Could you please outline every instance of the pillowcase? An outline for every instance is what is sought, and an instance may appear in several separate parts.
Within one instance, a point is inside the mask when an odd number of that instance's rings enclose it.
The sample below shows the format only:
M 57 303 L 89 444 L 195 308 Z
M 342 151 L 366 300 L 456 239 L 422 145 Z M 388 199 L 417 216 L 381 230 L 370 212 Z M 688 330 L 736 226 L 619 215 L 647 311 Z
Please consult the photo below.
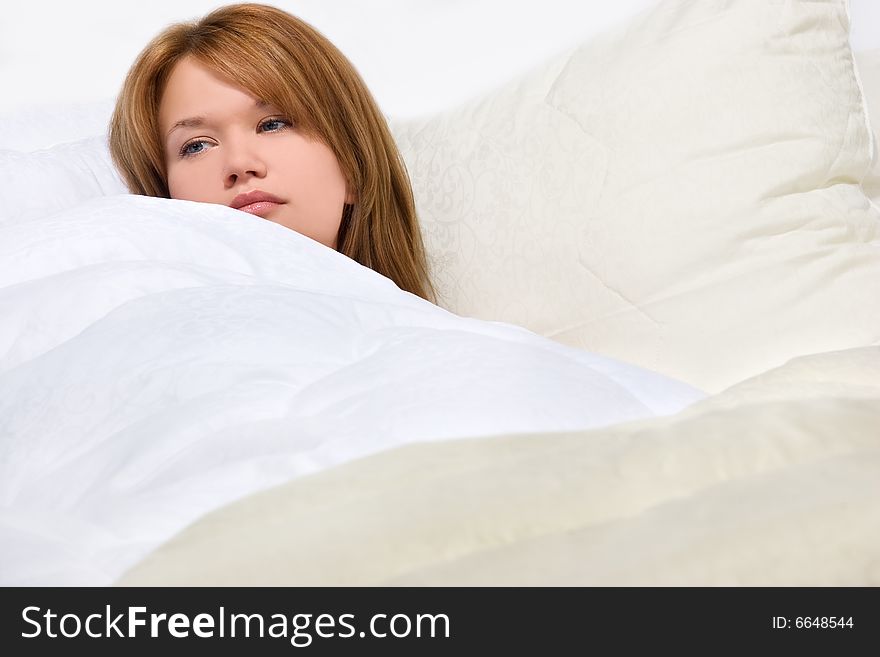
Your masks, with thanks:
M 870 122 L 873 129 L 875 148 L 878 144 L 878 129 L 880 129 L 880 49 L 856 52 L 856 59 L 860 81 L 867 104 Z M 875 153 L 873 165 L 862 183 L 862 187 L 874 204 L 880 207 L 880 156 Z
M 114 98 L 106 98 L 99 101 L 83 102 L 72 102 L 60 104 L 42 103 L 0 113 L 0 151 L 10 150 L 27 152 L 39 150 L 46 150 L 56 145 L 88 139 L 100 135 L 106 134 L 115 103 Z M 22 62 L 17 62 L 20 70 Z
M 25 152 L 10 150 L 0 150 L 0 174 L 5 182 L 0 188 L 0 224 L 15 221 L 24 221 L 57 211 L 70 208 L 86 200 L 99 196 L 127 193 L 127 188 L 112 162 L 106 137 L 94 137 L 75 142 L 60 144 L 44 150 Z
M 441 304 L 456 313 L 518 324 L 562 342 L 638 364 L 714 392 L 801 355 L 880 342 L 880 217 L 859 187 L 871 166 L 872 138 L 848 40 L 846 0 L 791 2 L 780 0 L 663 0 L 621 29 L 588 42 L 535 73 L 459 110 L 393 127 L 410 172 Z

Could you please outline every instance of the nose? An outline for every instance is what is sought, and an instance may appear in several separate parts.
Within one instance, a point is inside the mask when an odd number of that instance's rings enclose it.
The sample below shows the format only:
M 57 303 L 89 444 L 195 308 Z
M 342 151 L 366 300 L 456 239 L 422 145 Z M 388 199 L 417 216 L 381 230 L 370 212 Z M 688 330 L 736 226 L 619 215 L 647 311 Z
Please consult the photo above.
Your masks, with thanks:
M 225 145 L 224 178 L 227 188 L 231 188 L 242 179 L 246 179 L 250 177 L 263 178 L 267 172 L 266 164 L 254 145 L 245 141 L 233 143 L 227 141 Z

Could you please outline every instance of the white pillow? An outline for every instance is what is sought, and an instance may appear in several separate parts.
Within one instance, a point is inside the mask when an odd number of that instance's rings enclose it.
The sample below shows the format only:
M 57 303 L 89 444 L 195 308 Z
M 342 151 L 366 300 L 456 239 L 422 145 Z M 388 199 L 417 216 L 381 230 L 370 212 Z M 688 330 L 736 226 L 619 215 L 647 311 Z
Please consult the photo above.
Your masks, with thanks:
M 106 137 L 93 137 L 79 141 L 62 144 L 43 150 L 31 152 L 22 152 L 11 150 L 0 150 L 0 175 L 5 183 L 0 186 L 0 224 L 15 221 L 24 221 L 50 213 L 70 208 L 91 198 L 124 193 L 128 190 L 111 161 Z
M 880 220 L 859 186 L 870 166 L 873 146 L 849 46 L 846 1 L 795 2 L 759 0 L 703 1 L 665 0 L 622 29 L 586 43 L 575 52 L 492 95 L 441 116 L 394 126 L 412 177 L 434 274 L 443 303 L 455 313 L 516 323 L 563 342 L 620 358 L 715 391 L 803 354 L 880 342 Z
M 11 150 L 28 152 L 39 150 L 46 150 L 56 145 L 82 140 L 102 135 L 106 135 L 115 102 L 112 97 L 108 97 L 100 101 L 83 103 L 71 102 L 56 104 L 39 103 L 12 111 L 4 111 L 0 116 L 0 151 Z

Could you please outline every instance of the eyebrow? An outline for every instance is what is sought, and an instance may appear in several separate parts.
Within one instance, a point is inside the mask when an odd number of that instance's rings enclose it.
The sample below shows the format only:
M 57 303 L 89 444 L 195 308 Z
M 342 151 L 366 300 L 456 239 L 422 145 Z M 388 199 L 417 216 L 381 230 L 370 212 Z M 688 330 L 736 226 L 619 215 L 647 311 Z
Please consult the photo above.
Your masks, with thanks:
M 166 141 L 176 129 L 183 127 L 202 127 L 208 120 L 203 116 L 196 116 L 182 119 L 174 123 L 172 127 L 167 132 L 165 137 Z M 268 102 L 261 100 L 257 100 L 253 107 L 256 108 L 264 108 L 270 105 Z

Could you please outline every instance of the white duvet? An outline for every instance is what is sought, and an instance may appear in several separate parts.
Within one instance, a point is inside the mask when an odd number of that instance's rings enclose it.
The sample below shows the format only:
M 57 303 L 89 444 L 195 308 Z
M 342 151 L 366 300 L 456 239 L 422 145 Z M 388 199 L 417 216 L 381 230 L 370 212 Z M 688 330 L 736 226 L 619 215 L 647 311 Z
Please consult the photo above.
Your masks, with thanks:
M 504 433 L 583 429 L 676 412 L 704 395 L 689 386 L 625 363 L 559 345 L 515 326 L 460 318 L 397 288 L 392 282 L 329 248 L 271 222 L 221 206 L 125 195 L 105 197 L 38 219 L 0 223 L 0 585 L 105 585 L 202 514 L 256 491 L 400 444 Z

